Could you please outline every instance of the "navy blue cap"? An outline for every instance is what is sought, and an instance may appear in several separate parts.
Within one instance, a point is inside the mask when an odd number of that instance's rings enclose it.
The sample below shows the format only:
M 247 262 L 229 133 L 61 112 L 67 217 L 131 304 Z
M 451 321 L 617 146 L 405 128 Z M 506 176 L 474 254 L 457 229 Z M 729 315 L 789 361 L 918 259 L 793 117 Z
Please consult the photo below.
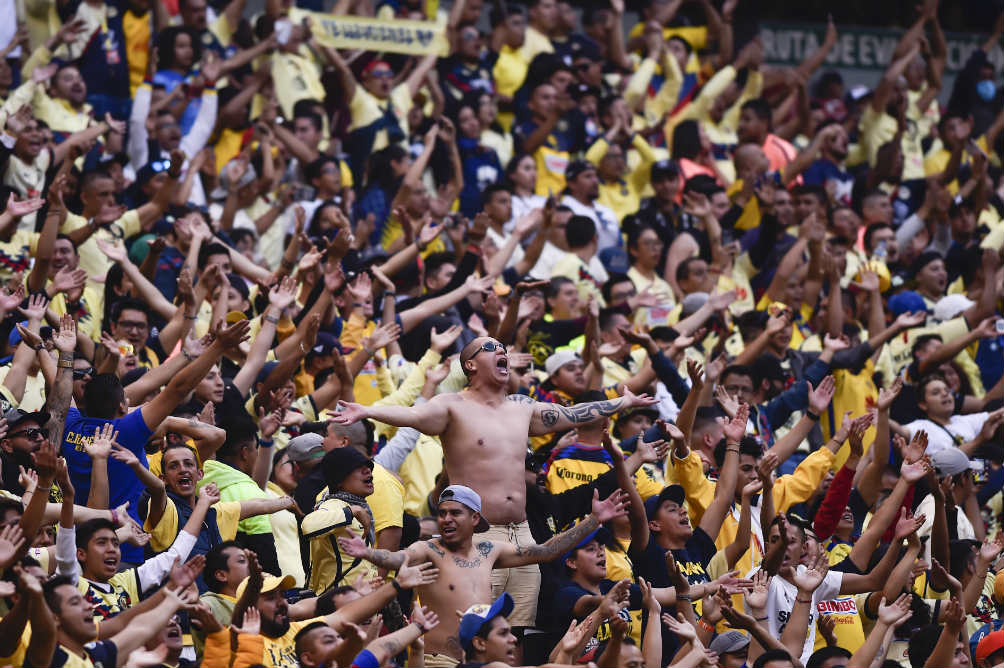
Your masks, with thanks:
M 655 516 L 660 506 L 666 501 L 672 501 L 682 506 L 686 497 L 684 488 L 680 485 L 675 484 L 664 487 L 657 496 L 653 496 L 645 501 L 646 518 L 650 520 Z
M 460 621 L 458 635 L 462 646 L 466 653 L 472 650 L 472 641 L 484 625 L 488 623 L 497 616 L 507 617 L 512 611 L 514 607 L 514 602 L 511 596 L 505 592 L 490 605 L 486 604 L 476 604 L 467 609 Z

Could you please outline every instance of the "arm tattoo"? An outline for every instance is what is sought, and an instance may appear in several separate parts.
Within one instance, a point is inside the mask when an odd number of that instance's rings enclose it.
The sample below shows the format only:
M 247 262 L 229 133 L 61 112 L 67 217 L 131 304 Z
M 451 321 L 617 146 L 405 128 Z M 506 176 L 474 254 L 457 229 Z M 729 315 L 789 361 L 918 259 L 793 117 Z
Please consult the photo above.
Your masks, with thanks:
M 386 652 L 389 657 L 393 657 L 401 653 L 404 648 L 402 643 L 392 638 L 387 638 L 379 641 L 380 648 Z
M 597 529 L 598 523 L 591 516 L 566 531 L 553 537 L 542 545 L 516 546 L 515 556 L 524 557 L 538 563 L 552 560 L 566 553 L 580 542 L 591 532 Z
M 53 386 L 45 405 L 45 409 L 50 415 L 49 422 L 44 426 L 47 430 L 50 440 L 59 450 L 63 439 L 66 418 L 72 394 L 72 368 L 58 367 Z
M 395 571 L 399 569 L 404 561 L 404 552 L 393 552 L 383 549 L 370 549 L 366 557 L 367 560 L 379 567 L 391 571 Z
M 557 427 L 562 420 L 569 425 L 588 423 L 600 417 L 607 417 L 616 413 L 621 409 L 623 401 L 619 399 L 583 403 L 565 407 L 557 404 L 548 405 L 540 411 L 540 418 L 545 427 Z
M 445 557 L 445 552 L 441 549 L 432 541 L 426 541 L 426 545 L 435 553 L 441 557 Z

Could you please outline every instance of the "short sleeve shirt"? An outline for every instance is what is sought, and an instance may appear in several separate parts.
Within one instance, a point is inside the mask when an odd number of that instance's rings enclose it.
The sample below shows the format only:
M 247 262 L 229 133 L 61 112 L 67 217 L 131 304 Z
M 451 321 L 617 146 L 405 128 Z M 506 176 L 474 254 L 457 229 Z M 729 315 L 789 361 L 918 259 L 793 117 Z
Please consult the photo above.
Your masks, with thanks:
M 149 516 L 142 527 L 151 534 L 150 545 L 155 552 L 163 552 L 170 548 L 179 533 L 179 518 L 177 508 L 172 501 L 168 500 L 163 514 L 159 522 L 154 526 L 150 526 Z M 241 506 L 240 502 L 221 502 L 212 505 L 211 509 L 215 511 L 217 526 L 222 540 L 226 541 L 235 539 L 240 518 Z
M 952 415 L 947 425 L 941 425 L 927 419 L 916 420 L 904 425 L 911 440 L 918 431 L 925 431 L 928 436 L 927 454 L 932 455 L 937 452 L 961 445 L 974 439 L 979 433 L 989 414 L 984 412 L 961 415 Z
M 90 642 L 83 646 L 87 656 L 82 657 L 67 651 L 64 647 L 57 645 L 50 667 L 51 668 L 114 668 L 117 664 L 117 648 L 113 641 L 108 640 Z M 25 668 L 29 668 L 30 665 L 26 658 Z
M 773 577 L 770 582 L 768 593 L 767 610 L 769 633 L 776 638 L 780 638 L 793 610 L 798 591 L 797 587 L 781 577 Z M 813 650 L 815 639 L 815 623 L 818 616 L 818 607 L 821 602 L 837 599 L 840 595 L 843 573 L 830 571 L 813 594 L 809 617 L 808 631 L 801 656 L 802 664 L 806 663 Z M 800 574 L 807 569 L 803 564 L 797 567 Z M 759 568 L 750 572 L 755 573 Z
M 126 212 L 117 220 L 108 225 L 99 227 L 92 236 L 79 246 L 78 251 L 80 258 L 79 266 L 86 271 L 89 279 L 93 280 L 105 277 L 114 263 L 103 254 L 97 243 L 98 238 L 107 242 L 114 242 L 132 237 L 140 233 L 142 229 L 138 212 L 134 209 Z M 69 212 L 60 229 L 60 233 L 67 234 L 87 225 L 87 219 Z

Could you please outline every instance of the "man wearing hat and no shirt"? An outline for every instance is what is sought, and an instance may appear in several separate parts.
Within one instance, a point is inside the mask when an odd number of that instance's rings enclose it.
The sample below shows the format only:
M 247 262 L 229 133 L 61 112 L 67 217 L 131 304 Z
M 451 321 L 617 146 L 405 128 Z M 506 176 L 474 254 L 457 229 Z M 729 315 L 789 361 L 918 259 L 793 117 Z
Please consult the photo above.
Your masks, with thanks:
M 440 577 L 436 583 L 418 588 L 421 601 L 440 617 L 441 624 L 425 636 L 425 665 L 431 668 L 454 666 L 462 660 L 464 647 L 459 640 L 455 611 L 466 610 L 490 600 L 492 596 L 491 572 L 493 568 L 509 568 L 540 563 L 558 558 L 605 522 L 625 513 L 622 492 L 618 491 L 602 502 L 594 495 L 591 515 L 574 527 L 552 538 L 543 544 L 521 547 L 509 542 L 486 540 L 473 541 L 474 534 L 488 531 L 489 525 L 482 515 L 481 497 L 471 488 L 461 485 L 450 485 L 441 493 L 437 511 L 437 522 L 441 537 L 413 544 L 404 550 L 396 552 L 372 549 L 357 535 L 337 539 L 340 551 L 356 559 L 364 559 L 389 571 L 396 571 L 406 563 L 412 565 L 429 562 L 439 569 Z M 511 611 L 513 600 L 503 593 Z

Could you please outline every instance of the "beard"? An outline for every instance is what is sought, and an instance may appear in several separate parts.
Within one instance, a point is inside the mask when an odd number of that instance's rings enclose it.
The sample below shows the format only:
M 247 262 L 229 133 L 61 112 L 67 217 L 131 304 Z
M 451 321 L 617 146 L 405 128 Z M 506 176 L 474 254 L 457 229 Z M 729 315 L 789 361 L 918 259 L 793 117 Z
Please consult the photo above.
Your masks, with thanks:
M 261 634 L 270 638 L 278 638 L 283 636 L 290 630 L 290 622 L 288 616 L 285 616 L 285 621 L 281 624 L 263 617 L 261 619 Z

